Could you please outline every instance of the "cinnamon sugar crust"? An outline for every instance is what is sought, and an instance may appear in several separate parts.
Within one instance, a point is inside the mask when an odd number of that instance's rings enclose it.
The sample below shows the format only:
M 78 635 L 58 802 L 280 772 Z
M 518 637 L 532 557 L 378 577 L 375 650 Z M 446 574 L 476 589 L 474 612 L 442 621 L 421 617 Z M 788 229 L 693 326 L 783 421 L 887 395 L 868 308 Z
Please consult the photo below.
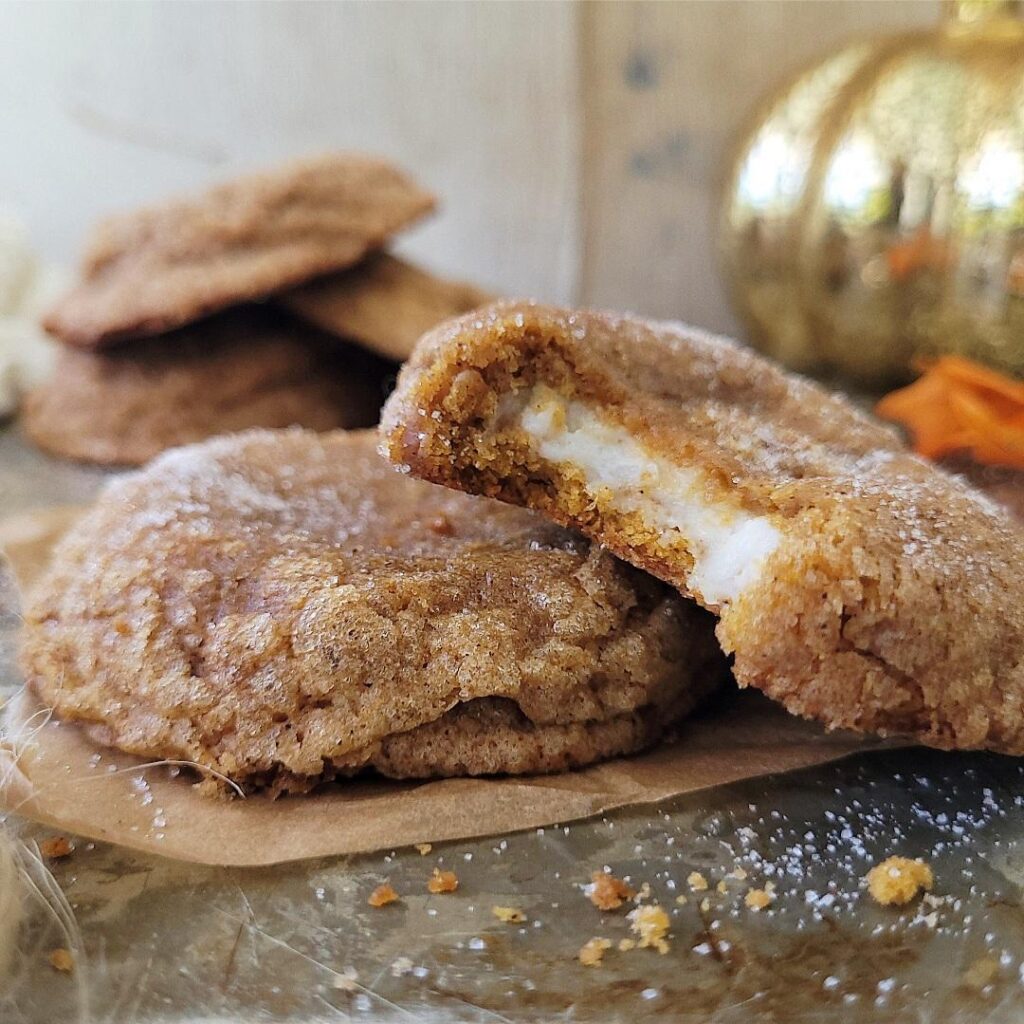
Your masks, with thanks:
M 380 253 L 369 257 L 353 269 L 321 278 L 279 296 L 278 301 L 287 309 L 318 327 L 341 338 L 352 340 L 385 357 L 400 362 L 408 358 L 420 336 L 441 322 L 491 302 L 495 298 L 472 284 L 442 278 L 388 254 Z
M 371 767 L 394 777 L 556 771 L 652 744 L 728 674 L 708 615 L 667 587 L 577 536 L 526 511 L 466 496 L 396 474 L 376 453 L 373 432 L 316 434 L 292 430 L 249 432 L 167 452 L 140 472 L 117 479 L 58 546 L 50 569 L 27 599 L 22 659 L 29 685 L 62 717 L 83 723 L 98 741 L 145 757 L 184 759 L 215 769 L 249 790 L 296 791 Z
M 168 448 L 247 428 L 301 426 L 316 430 L 370 426 L 376 422 L 393 366 L 354 346 L 343 345 L 273 310 L 255 307 L 228 311 L 165 336 L 92 353 L 62 346 L 50 378 L 25 396 L 21 418 L 23 430 L 37 446 L 58 457 L 109 465 L 139 465 Z
M 106 219 L 95 228 L 81 266 L 79 282 L 44 319 L 45 328 L 68 344 L 92 349 L 121 340 L 166 332 L 226 307 L 263 298 L 316 277 L 352 266 L 395 234 L 433 209 L 435 200 L 396 168 L 380 160 L 356 154 L 326 154 L 220 184 L 195 198 L 183 198 Z
M 907 737 L 938 747 L 981 748 L 1024 754 L 1024 553 L 1019 524 L 969 485 L 909 453 L 892 432 L 841 399 L 732 343 L 677 324 L 511 303 L 501 304 L 441 326 L 422 340 L 386 406 L 381 427 L 383 448 L 392 460 L 424 479 L 534 508 L 679 588 L 719 614 L 718 636 L 741 685 L 757 686 L 793 712 L 836 727 Z

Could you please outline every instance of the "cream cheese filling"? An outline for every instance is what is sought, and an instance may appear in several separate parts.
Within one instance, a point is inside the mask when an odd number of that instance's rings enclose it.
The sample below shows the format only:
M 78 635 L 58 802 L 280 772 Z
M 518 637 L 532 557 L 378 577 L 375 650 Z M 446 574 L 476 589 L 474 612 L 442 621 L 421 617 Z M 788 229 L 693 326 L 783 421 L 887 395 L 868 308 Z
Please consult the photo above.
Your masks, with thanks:
M 746 512 L 736 504 L 708 501 L 706 476 L 699 468 L 680 466 L 648 451 L 627 429 L 604 418 L 582 401 L 567 398 L 541 383 L 528 390 L 505 398 L 499 411 L 498 425 L 514 425 L 527 434 L 536 453 L 544 460 L 577 471 L 597 506 L 641 514 L 646 524 L 659 532 L 662 543 L 669 548 L 683 546 L 695 561 L 689 579 L 690 588 L 709 606 L 718 607 L 731 603 L 758 580 L 765 561 L 781 542 L 781 534 L 769 519 Z

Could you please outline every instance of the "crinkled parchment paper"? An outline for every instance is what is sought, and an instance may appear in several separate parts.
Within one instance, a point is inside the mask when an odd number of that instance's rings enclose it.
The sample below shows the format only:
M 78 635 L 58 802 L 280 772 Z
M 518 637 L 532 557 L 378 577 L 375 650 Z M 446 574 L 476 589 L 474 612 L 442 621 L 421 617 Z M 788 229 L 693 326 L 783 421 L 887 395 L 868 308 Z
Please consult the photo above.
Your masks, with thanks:
M 189 772 L 161 766 L 146 767 L 140 759 L 95 746 L 74 724 L 58 722 L 24 690 L 7 705 L 0 747 L 0 808 L 80 835 L 192 862 L 222 865 L 262 865 L 335 854 L 345 854 L 514 831 L 582 818 L 624 805 L 652 803 L 681 794 L 742 779 L 821 764 L 873 746 L 862 739 L 824 730 L 791 716 L 754 692 L 737 694 L 690 720 L 674 742 L 639 756 L 614 760 L 582 771 L 546 776 L 404 782 L 368 778 L 328 787 L 312 795 L 279 799 L 211 799 L 196 795 Z M 76 516 L 75 509 L 50 509 L 0 523 L 0 545 L 22 589 L 32 584 L 55 542 Z

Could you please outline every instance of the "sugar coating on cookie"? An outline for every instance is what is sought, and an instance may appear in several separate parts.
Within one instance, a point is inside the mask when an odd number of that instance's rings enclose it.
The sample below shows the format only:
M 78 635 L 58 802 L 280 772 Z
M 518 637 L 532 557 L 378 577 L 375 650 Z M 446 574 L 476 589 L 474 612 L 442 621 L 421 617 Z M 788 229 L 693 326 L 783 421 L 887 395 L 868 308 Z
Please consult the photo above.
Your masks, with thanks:
M 394 472 L 378 455 L 373 432 L 316 434 L 291 430 L 249 432 L 167 452 L 142 471 L 114 481 L 58 546 L 49 571 L 28 596 L 22 658 L 30 685 L 60 716 L 84 722 L 98 741 L 142 756 L 184 759 L 215 769 L 248 789 L 297 790 L 369 767 L 399 777 L 561 770 L 640 748 L 656 740 L 728 674 L 708 615 L 662 584 L 574 534 L 523 510 L 438 488 Z
M 241 177 L 214 187 L 194 198 L 182 198 L 105 219 L 93 231 L 81 266 L 79 283 L 45 316 L 44 327 L 67 344 L 90 348 L 168 331 L 226 307 L 263 298 L 306 281 L 356 264 L 368 253 L 381 248 L 394 233 L 433 210 L 434 200 L 403 172 L 381 160 L 357 154 L 336 153 L 300 160 L 270 171 Z
M 291 311 L 325 331 L 355 342 L 390 359 L 402 361 L 408 358 L 422 334 L 443 321 L 489 303 L 494 298 L 473 285 L 440 277 L 386 253 L 379 253 L 368 258 L 353 269 L 323 277 L 279 296 L 277 301 Z
M 276 311 L 258 307 L 241 308 L 223 313 L 165 336 L 94 352 L 61 347 L 52 375 L 26 395 L 21 420 L 26 435 L 41 448 L 58 457 L 109 465 L 140 465 L 165 449 L 248 428 L 301 426 L 320 431 L 371 426 L 376 422 L 394 365 L 356 347 L 342 344 Z
M 962 481 L 907 453 L 895 434 L 835 395 L 782 370 L 732 342 L 677 324 L 519 304 L 501 304 L 441 326 L 422 340 L 385 409 L 381 430 L 389 458 L 424 479 L 537 509 L 674 585 L 720 615 L 718 634 L 741 684 L 758 686 L 792 711 L 837 727 L 906 736 L 937 746 L 1024 751 L 1024 554 L 1018 527 L 1005 513 Z

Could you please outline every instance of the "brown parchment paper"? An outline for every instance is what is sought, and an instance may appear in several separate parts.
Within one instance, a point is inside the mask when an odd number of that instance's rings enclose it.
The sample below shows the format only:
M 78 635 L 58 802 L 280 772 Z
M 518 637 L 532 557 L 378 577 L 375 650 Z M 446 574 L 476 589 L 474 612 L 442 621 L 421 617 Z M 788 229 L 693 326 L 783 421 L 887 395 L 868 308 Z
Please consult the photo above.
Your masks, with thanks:
M 166 766 L 147 767 L 137 758 L 95 746 L 75 725 L 57 721 L 24 689 L 6 705 L 0 739 L 0 808 L 66 831 L 186 861 L 216 865 L 253 866 L 500 833 L 570 821 L 626 805 L 650 803 L 718 784 L 825 763 L 879 745 L 847 734 L 831 733 L 791 716 L 755 692 L 738 693 L 689 721 L 676 741 L 639 756 L 615 760 L 585 770 L 556 775 L 481 779 L 452 779 L 413 783 L 367 778 L 330 787 L 311 795 L 271 801 L 262 797 L 218 801 L 197 795 L 187 770 L 176 775 Z M 31 584 L 44 566 L 54 543 L 79 513 L 74 509 L 50 509 L 0 522 L 0 545 L 22 590 Z

